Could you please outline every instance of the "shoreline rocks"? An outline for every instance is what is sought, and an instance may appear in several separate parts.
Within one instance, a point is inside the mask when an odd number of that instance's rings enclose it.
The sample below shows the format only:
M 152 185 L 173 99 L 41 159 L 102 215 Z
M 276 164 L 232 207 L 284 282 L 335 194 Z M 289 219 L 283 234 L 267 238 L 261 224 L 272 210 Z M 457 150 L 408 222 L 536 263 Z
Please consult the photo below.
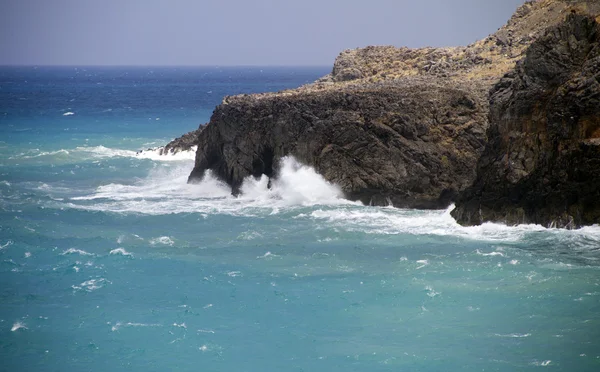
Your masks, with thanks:
M 460 196 L 452 213 L 459 223 L 467 225 L 480 224 L 487 221 L 503 222 L 507 224 L 536 223 L 546 226 L 573 228 L 600 222 L 600 27 L 593 17 L 571 14 L 563 24 L 547 30 L 544 36 L 530 46 L 524 59 L 514 71 L 504 77 L 491 91 L 490 127 L 488 131 L 489 142 L 479 162 L 476 183 Z

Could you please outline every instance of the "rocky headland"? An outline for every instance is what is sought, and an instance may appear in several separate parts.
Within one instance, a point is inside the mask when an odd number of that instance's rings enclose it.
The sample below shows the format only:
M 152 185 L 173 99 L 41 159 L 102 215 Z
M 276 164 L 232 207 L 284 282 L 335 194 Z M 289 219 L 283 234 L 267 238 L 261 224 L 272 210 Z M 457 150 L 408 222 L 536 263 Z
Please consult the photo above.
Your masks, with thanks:
M 513 71 L 503 77 L 490 92 L 490 126 L 488 130 L 488 144 L 478 164 L 477 178 L 473 186 L 460 195 L 453 216 L 462 224 L 479 224 L 486 221 L 502 221 L 508 224 L 531 223 L 571 228 L 600 222 L 600 27 L 594 18 L 582 15 L 570 14 L 565 22 L 551 28 L 527 50 L 526 55 Z
M 597 61 L 582 52 L 597 50 L 593 35 L 600 6 L 598 1 L 540 0 L 524 3 L 502 29 L 484 39 L 464 47 L 410 49 L 387 46 L 361 48 L 342 52 L 335 61 L 332 73 L 309 85 L 281 92 L 225 97 L 203 129 L 191 137 L 198 148 L 190 182 L 201 180 L 207 169 L 230 185 L 236 194 L 246 176 L 276 176 L 278 161 L 289 154 L 314 168 L 328 180 L 339 185 L 348 197 L 368 204 L 420 208 L 443 208 L 458 200 L 454 214 L 460 223 L 475 224 L 490 220 L 510 223 L 564 221 L 573 225 L 598 222 L 598 214 L 590 213 L 590 209 L 577 209 L 583 219 L 567 218 L 563 207 L 549 207 L 563 199 L 552 199 L 514 198 L 520 192 L 537 193 L 532 177 L 547 178 L 541 167 L 552 168 L 557 175 L 543 185 L 550 189 L 554 179 L 562 179 L 574 190 L 590 191 L 594 188 L 585 180 L 593 169 L 600 171 L 595 135 L 599 114 L 593 108 L 597 93 Z M 497 158 L 502 151 L 508 158 L 520 160 L 512 172 L 498 171 L 502 158 Z M 572 162 L 583 157 L 590 160 L 575 171 L 577 186 L 568 183 Z M 574 45 L 577 56 L 563 58 L 565 43 Z M 578 198 L 577 205 L 590 204 L 598 211 L 598 199 Z M 536 211 L 546 205 L 545 219 L 533 217 L 530 206 Z M 556 144 L 558 157 L 540 155 Z M 530 131 L 519 141 L 513 139 L 523 127 Z M 563 120 L 556 122 L 537 120 L 544 115 Z M 544 137 L 536 146 L 531 145 L 535 136 Z M 497 183 L 519 185 L 513 190 Z M 551 61 L 554 54 L 560 54 L 555 65 Z M 496 197 L 502 204 L 489 204 Z M 527 211 L 515 213 L 511 208 Z M 575 76 L 585 70 L 584 77 Z M 558 106 L 550 111 L 548 105 Z M 560 128 L 570 124 L 569 130 Z M 555 135 L 564 139 L 557 142 Z

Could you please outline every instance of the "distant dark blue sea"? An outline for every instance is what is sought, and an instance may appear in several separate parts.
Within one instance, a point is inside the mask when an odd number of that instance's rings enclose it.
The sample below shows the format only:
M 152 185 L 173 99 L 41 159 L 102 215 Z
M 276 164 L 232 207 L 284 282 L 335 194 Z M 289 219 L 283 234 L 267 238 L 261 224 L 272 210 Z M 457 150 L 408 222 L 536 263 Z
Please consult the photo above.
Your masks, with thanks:
M 495 224 L 464 228 L 456 224 L 447 210 L 427 211 L 364 206 L 343 199 L 339 189 L 293 158 L 284 159 L 279 177 L 268 190 L 266 178 L 245 180 L 240 197 L 232 197 L 225 184 L 208 174 L 202 183 L 190 186 L 185 182 L 193 166 L 193 151 L 165 157 L 153 151 L 136 151 L 159 146 L 209 120 L 213 109 L 225 95 L 282 90 L 306 84 L 329 72 L 328 68 L 195 68 L 1 67 L 0 72 L 0 371 L 342 371 L 600 371 L 600 226 L 568 231 L 529 225 L 511 227 Z

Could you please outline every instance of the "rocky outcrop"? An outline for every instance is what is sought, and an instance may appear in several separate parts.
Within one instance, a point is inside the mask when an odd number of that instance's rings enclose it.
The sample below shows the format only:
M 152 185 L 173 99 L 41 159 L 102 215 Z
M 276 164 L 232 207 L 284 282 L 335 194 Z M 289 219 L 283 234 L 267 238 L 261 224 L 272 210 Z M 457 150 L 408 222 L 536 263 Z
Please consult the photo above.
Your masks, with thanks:
M 204 125 L 202 125 L 197 129 L 187 133 L 173 140 L 163 147 L 160 152 L 160 155 L 175 154 L 182 151 L 190 151 L 193 147 L 198 146 L 199 137 L 204 128 Z
M 508 224 L 531 223 L 561 227 L 576 227 L 600 222 L 600 27 L 593 17 L 570 14 L 565 23 L 550 29 L 526 51 L 526 56 L 514 71 L 506 75 L 491 91 L 490 127 L 488 131 L 489 142 L 478 164 L 477 178 L 473 186 L 461 195 L 452 214 L 462 224 L 479 224 L 486 221 L 500 221 Z
M 448 205 L 456 192 L 468 186 L 473 180 L 476 161 L 484 146 L 486 122 L 484 104 L 478 90 L 469 89 L 454 82 L 422 77 L 388 84 L 377 84 L 326 90 L 307 94 L 295 94 L 283 99 L 278 95 L 230 97 L 215 110 L 210 123 L 200 135 L 195 167 L 189 179 L 199 179 L 208 168 L 232 186 L 234 193 L 238 191 L 244 178 L 248 176 L 275 176 L 278 160 L 287 155 L 292 155 L 302 162 L 312 166 L 328 180 L 339 185 L 349 198 L 361 200 L 366 203 L 425 208 L 438 208 Z
M 416 49 L 387 47 L 371 47 L 345 51 L 336 59 L 332 73 L 314 83 L 296 89 L 273 93 L 227 97 L 215 110 L 208 125 L 199 135 L 195 166 L 189 178 L 190 182 L 200 180 L 208 169 L 230 184 L 235 194 L 246 176 L 275 175 L 278 161 L 284 156 L 293 155 L 303 162 L 314 167 L 328 180 L 339 184 L 348 197 L 368 203 L 421 208 L 444 208 L 475 180 L 477 163 L 487 140 L 489 106 L 488 91 L 505 74 L 511 71 L 523 56 L 529 45 L 541 35 L 546 27 L 560 23 L 571 10 L 589 12 L 600 7 L 595 1 L 542 0 L 528 2 L 522 6 L 505 26 L 489 37 L 465 47 Z

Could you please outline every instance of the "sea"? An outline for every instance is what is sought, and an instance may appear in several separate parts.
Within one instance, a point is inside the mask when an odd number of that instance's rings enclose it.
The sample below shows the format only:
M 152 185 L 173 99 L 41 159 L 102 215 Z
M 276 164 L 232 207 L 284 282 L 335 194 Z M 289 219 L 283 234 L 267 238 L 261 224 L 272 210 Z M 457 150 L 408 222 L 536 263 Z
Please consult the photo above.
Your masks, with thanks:
M 228 187 L 209 173 L 200 184 L 186 184 L 194 161 L 193 150 L 163 157 L 154 149 L 208 121 L 213 109 L 226 95 L 283 90 L 311 82 L 330 71 L 324 67 L 0 67 L 0 371 L 8 371 L 470 371 L 600 371 L 600 226 L 592 226 L 570 231 L 535 225 L 508 226 L 489 223 L 475 227 L 460 227 L 446 210 L 412 210 L 369 206 L 346 200 L 338 187 L 324 180 L 316 171 L 291 157 L 283 159 L 279 177 L 269 190 L 267 178 L 245 180 L 241 195 L 233 197 Z

